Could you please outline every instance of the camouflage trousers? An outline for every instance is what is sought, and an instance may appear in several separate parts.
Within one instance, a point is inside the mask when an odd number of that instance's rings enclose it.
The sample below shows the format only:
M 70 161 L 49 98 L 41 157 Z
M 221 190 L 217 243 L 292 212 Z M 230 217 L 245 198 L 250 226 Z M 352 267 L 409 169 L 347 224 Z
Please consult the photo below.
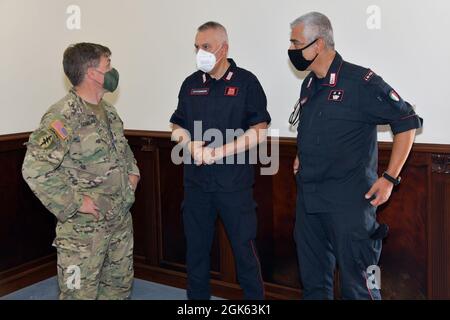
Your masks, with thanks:
M 128 299 L 130 295 L 134 276 L 133 265 L 133 230 L 131 213 L 127 212 L 126 214 L 119 214 L 112 219 L 108 220 L 101 218 L 97 221 L 90 215 L 78 213 L 72 218 L 63 223 L 57 223 L 54 245 L 57 249 L 57 258 L 58 280 L 61 300 L 72 299 L 109 299 Z

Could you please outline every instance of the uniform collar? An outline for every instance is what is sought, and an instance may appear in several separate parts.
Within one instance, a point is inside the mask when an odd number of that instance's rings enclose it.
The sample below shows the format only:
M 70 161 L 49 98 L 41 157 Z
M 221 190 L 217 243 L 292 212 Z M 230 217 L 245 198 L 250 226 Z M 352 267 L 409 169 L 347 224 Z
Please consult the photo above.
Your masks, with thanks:
M 76 87 L 72 87 L 69 91 L 70 94 L 76 99 L 79 104 L 83 106 L 88 105 L 90 105 L 95 106 L 95 105 L 90 103 L 86 101 L 80 96 L 78 94 L 75 88 Z M 102 98 L 97 105 L 99 106 L 100 105 L 106 106 L 104 99 Z
M 336 86 L 338 82 L 339 76 L 343 62 L 343 60 L 341 56 L 337 51 L 335 55 L 335 56 L 326 76 L 324 78 L 320 79 L 319 80 L 316 76 L 319 85 L 334 87 Z
M 229 58 L 227 59 L 230 64 L 229 68 L 227 70 L 224 74 L 223 77 L 217 80 L 218 81 L 222 80 L 227 81 L 231 81 L 235 75 L 237 66 L 233 59 Z M 207 73 L 202 73 L 201 77 L 202 79 L 202 83 L 205 84 L 211 80 L 213 78 Z
M 88 107 L 87 109 L 86 107 L 88 103 L 88 102 L 82 99 L 78 94 L 74 86 L 70 88 L 69 93 L 74 99 L 77 103 L 76 104 L 79 109 L 81 113 L 85 113 L 86 111 L 87 110 L 93 114 Z M 98 106 L 100 106 L 101 105 L 105 110 L 107 114 L 108 114 L 110 110 L 110 106 L 103 98 L 99 101 Z
M 83 100 L 78 94 L 75 88 L 76 87 L 72 87 L 69 91 L 69 95 L 70 93 L 76 102 L 77 102 L 78 106 L 84 106 Z

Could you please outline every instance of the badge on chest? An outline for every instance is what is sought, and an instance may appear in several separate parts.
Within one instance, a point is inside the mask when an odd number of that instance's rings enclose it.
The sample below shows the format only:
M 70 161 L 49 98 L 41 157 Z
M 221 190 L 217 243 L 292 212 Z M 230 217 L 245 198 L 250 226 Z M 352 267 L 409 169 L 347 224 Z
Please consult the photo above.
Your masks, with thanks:
M 225 96 L 237 96 L 238 92 L 238 88 L 236 87 L 226 87 L 225 90 Z
M 209 88 L 197 88 L 195 89 L 191 89 L 190 95 L 193 96 L 204 96 L 209 94 Z
M 330 101 L 334 101 L 339 102 L 343 100 L 344 92 L 344 90 L 331 90 L 329 94 L 328 99 Z

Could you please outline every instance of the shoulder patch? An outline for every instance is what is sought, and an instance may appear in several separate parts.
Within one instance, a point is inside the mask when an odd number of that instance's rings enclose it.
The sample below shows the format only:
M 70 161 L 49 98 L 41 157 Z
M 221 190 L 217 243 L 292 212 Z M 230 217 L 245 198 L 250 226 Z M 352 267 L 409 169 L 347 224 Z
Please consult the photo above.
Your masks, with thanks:
M 50 130 L 44 130 L 39 133 L 36 138 L 37 144 L 43 149 L 47 149 L 54 146 L 55 144 L 54 137 L 54 133 Z
M 390 89 L 389 95 L 390 99 L 396 102 L 399 102 L 400 101 L 400 97 L 396 91 L 392 89 L 391 91 Z
M 65 140 L 67 139 L 68 135 L 67 129 L 64 126 L 63 122 L 59 120 L 54 120 L 50 125 L 51 129 L 57 134 L 60 139 Z
M 367 73 L 365 74 L 364 79 L 367 82 L 371 80 L 371 78 L 376 74 L 373 71 L 369 69 Z

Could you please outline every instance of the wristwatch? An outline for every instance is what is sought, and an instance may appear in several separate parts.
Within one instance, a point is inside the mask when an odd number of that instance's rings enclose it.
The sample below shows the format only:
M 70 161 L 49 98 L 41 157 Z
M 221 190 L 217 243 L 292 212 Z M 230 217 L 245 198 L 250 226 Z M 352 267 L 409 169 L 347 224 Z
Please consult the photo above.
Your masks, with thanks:
M 396 178 L 393 177 L 386 172 L 384 172 L 382 176 L 387 180 L 389 181 L 395 186 L 399 185 L 401 181 L 401 177 L 400 176 Z

